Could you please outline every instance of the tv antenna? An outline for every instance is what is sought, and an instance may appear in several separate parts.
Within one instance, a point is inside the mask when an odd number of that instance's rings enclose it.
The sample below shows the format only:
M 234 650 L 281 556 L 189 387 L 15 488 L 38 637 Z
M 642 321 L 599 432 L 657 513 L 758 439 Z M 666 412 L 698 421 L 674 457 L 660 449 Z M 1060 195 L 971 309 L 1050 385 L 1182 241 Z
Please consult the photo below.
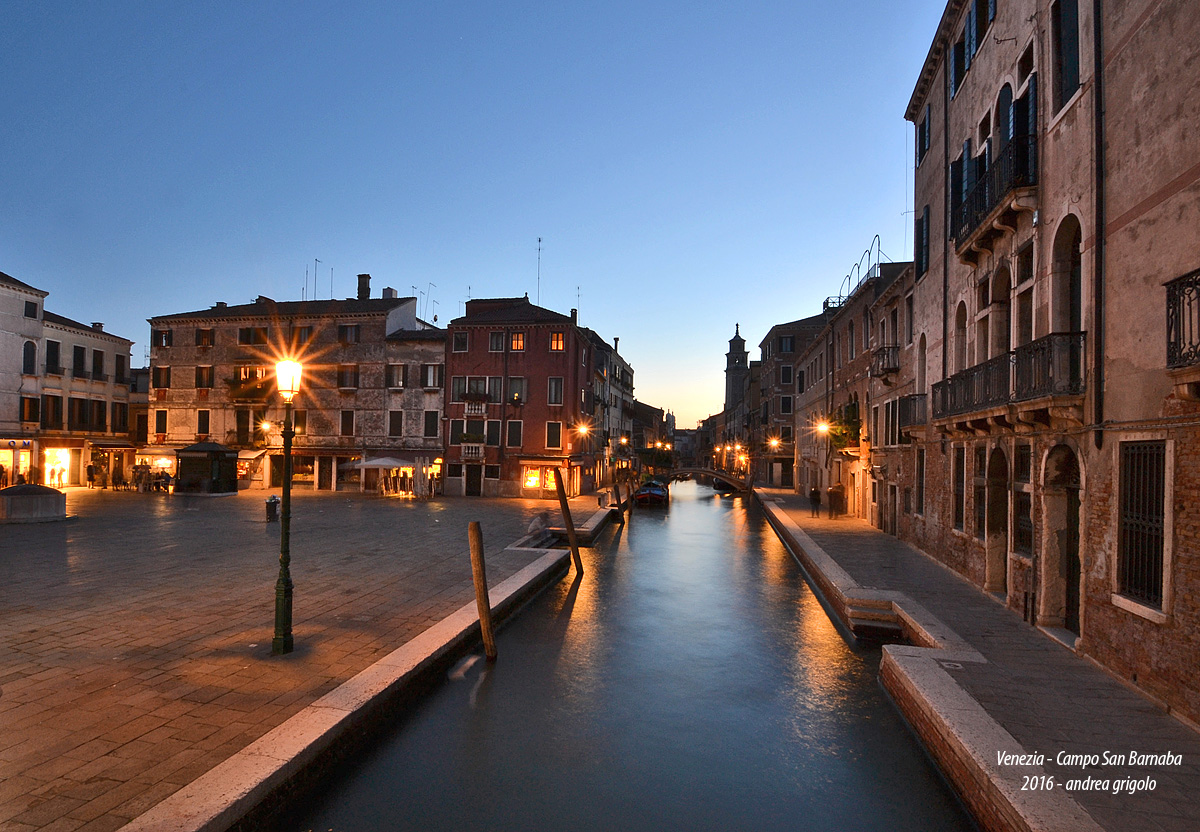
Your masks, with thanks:
M 536 301 L 537 305 L 540 305 L 540 258 L 542 247 L 542 238 L 538 236 L 537 261 L 537 284 Z

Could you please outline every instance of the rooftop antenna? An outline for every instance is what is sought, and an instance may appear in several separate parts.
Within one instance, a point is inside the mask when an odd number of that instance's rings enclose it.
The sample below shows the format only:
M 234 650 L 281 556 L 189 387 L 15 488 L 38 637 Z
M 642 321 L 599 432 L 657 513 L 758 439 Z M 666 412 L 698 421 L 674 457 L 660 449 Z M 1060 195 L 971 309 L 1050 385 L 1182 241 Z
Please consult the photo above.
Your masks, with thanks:
M 304 288 L 302 292 L 302 300 L 306 300 L 307 298 L 308 269 L 306 264 L 305 271 L 305 279 Z
M 314 258 L 313 280 L 314 282 L 314 300 L 318 299 L 317 298 L 317 271 L 316 264 L 323 262 Z
M 537 262 L 537 291 L 536 295 L 537 299 L 536 301 L 537 305 L 540 305 L 540 257 L 542 246 L 542 238 L 538 237 Z
M 435 300 L 432 301 L 434 313 L 432 320 L 436 323 L 437 318 L 436 311 L 436 307 L 439 303 Z
M 424 317 L 428 320 L 428 306 L 432 288 L 436 288 L 436 284 L 429 282 L 427 285 L 425 313 Z
M 331 300 L 333 297 L 333 288 L 334 270 L 331 266 L 330 272 L 331 276 L 330 281 L 331 288 L 330 290 L 330 294 Z

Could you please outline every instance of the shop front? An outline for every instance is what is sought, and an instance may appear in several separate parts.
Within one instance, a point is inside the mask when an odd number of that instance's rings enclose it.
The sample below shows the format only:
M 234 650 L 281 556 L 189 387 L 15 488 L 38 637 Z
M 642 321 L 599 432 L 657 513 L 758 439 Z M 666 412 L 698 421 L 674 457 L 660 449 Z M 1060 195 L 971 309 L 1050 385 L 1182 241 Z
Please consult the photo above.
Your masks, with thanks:
M 132 484 L 134 459 L 134 446 L 125 440 L 94 440 L 88 443 L 89 452 L 87 456 L 90 460 L 96 473 L 97 483 L 102 486 L 110 486 L 114 488 L 125 488 Z
M 166 487 L 169 478 L 173 481 L 177 472 L 177 458 L 176 454 L 180 447 L 161 445 L 152 445 L 141 448 L 136 451 L 131 481 L 138 490 L 161 490 Z
M 29 482 L 30 470 L 35 458 L 36 446 L 36 440 L 21 438 L 0 438 L 0 466 L 4 467 L 0 475 L 0 487 Z
M 522 459 L 520 463 L 521 479 L 521 496 L 530 498 L 557 499 L 556 480 L 562 465 L 570 465 L 569 460 Z M 567 467 L 564 487 L 568 498 L 580 494 L 580 476 L 582 469 L 577 466 Z
M 87 485 L 85 470 L 89 459 L 85 454 L 86 441 L 82 439 L 58 438 L 47 438 L 41 440 L 40 454 L 31 472 L 26 474 L 27 481 L 60 489 L 65 487 Z

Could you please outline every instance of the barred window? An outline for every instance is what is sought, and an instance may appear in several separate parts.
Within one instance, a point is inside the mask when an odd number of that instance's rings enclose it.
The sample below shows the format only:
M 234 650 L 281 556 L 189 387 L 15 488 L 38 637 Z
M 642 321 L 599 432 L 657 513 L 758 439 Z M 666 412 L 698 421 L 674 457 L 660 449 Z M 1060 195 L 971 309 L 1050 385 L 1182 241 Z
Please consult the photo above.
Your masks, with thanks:
M 953 487 L 954 499 L 953 512 L 954 528 L 961 531 L 964 527 L 965 501 L 965 448 L 956 446 L 953 450 Z
M 1034 552 L 1034 529 L 1032 517 L 1032 496 L 1028 491 L 1014 491 L 1013 509 L 1014 513 L 1014 534 L 1013 547 L 1016 552 L 1032 556 Z
M 1163 600 L 1164 524 L 1166 445 L 1164 441 L 1121 442 L 1120 449 L 1120 492 L 1119 577 L 1121 594 L 1140 602 L 1161 609 Z

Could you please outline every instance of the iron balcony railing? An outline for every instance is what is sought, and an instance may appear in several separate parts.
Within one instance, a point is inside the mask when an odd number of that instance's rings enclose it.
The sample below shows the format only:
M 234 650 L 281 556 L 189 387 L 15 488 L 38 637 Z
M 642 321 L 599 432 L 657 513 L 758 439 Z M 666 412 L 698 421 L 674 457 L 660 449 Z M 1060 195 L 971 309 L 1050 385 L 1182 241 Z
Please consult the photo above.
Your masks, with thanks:
M 1048 396 L 1079 395 L 1085 390 L 1085 374 L 1084 370 L 1086 333 L 1053 333 L 932 385 L 933 419 L 941 418 L 985 409 L 1013 402 L 1026 401 Z
M 899 346 L 895 345 L 877 347 L 873 353 L 869 372 L 871 377 L 881 377 L 899 371 Z
M 954 239 L 961 245 L 980 225 L 985 218 L 1016 188 L 1037 185 L 1037 141 L 1035 136 L 1015 136 L 1003 147 L 992 161 L 985 175 L 976 182 L 960 204 L 954 207 L 952 215 L 952 227 Z
M 1167 367 L 1180 368 L 1200 364 L 1200 269 L 1167 283 Z
M 1054 333 L 1013 350 L 1014 376 L 1013 399 L 1019 401 L 1058 395 L 1076 395 L 1082 393 L 1084 388 L 1083 366 L 1084 358 L 1085 333 Z
M 900 428 L 924 425 L 927 421 L 927 394 L 912 394 L 901 397 L 898 404 L 898 424 Z

